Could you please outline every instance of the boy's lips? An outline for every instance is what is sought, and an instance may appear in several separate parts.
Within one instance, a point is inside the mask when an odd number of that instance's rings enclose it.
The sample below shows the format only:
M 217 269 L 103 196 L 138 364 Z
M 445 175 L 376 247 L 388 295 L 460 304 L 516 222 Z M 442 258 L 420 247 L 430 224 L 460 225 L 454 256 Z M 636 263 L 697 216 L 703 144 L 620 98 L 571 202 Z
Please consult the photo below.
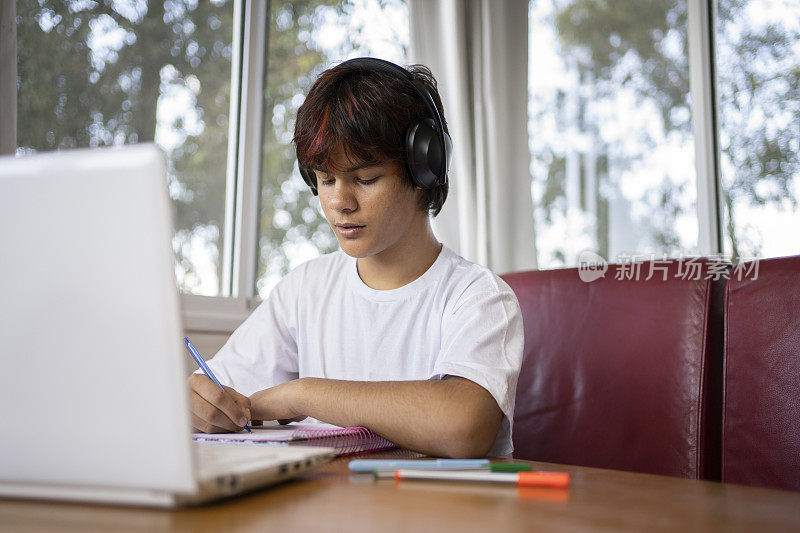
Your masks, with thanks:
M 364 225 L 355 224 L 353 223 L 336 223 L 334 225 L 340 228 L 345 228 L 343 229 L 359 227 L 364 227 Z
M 356 238 L 362 233 L 364 226 L 362 225 L 357 225 L 350 223 L 336 223 L 335 226 L 336 231 L 341 237 L 346 238 Z

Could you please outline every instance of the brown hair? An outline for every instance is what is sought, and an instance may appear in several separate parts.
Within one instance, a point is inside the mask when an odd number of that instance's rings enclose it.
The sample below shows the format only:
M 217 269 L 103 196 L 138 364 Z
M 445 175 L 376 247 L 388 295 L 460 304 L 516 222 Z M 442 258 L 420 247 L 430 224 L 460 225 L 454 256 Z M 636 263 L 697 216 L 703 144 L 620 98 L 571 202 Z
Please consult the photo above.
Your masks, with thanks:
M 333 168 L 332 156 L 340 147 L 351 162 L 356 164 L 394 162 L 400 163 L 405 181 L 411 186 L 412 182 L 408 173 L 405 137 L 408 126 L 417 120 L 428 116 L 427 107 L 410 82 L 397 75 L 343 63 L 324 71 L 314 83 L 297 114 L 293 140 L 299 165 L 310 169 L 329 170 Z M 436 82 L 430 70 L 422 65 L 411 65 L 407 69 L 413 77 L 424 85 L 432 97 L 441 117 L 444 130 L 448 131 Z M 430 189 L 423 189 L 419 208 L 435 216 L 439 213 L 448 193 L 448 182 Z

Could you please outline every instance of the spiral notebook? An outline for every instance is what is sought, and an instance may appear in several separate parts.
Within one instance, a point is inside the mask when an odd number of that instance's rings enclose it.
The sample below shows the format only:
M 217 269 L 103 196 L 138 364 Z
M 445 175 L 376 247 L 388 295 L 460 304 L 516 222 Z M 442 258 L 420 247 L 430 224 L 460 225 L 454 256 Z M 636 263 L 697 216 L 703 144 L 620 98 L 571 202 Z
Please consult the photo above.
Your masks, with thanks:
M 327 447 L 334 448 L 339 456 L 384 450 L 397 446 L 364 427 L 341 427 L 323 423 L 315 424 L 293 424 L 284 425 L 252 426 L 252 433 L 220 433 L 216 434 L 200 433 L 194 433 L 194 440 L 203 443 L 222 443 L 227 444 L 236 443 L 256 445 L 297 445 Z

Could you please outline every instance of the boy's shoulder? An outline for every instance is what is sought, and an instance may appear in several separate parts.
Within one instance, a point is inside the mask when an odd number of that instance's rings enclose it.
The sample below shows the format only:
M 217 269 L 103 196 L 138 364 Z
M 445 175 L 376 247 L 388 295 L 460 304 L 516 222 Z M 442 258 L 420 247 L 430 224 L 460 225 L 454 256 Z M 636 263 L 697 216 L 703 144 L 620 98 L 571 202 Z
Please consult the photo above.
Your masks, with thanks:
M 442 252 L 447 254 L 446 258 L 447 264 L 446 273 L 443 280 L 449 287 L 450 292 L 461 299 L 477 294 L 488 293 L 497 294 L 501 293 L 514 294 L 512 290 L 500 277 L 487 267 L 468 260 L 449 249 L 445 247 Z

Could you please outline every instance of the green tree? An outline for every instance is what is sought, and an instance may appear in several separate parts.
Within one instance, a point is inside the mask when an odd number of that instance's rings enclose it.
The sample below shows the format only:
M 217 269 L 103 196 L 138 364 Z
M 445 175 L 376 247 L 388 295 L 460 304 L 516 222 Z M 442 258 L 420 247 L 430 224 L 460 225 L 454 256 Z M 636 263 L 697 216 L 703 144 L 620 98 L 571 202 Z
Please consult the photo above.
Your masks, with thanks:
M 20 152 L 74 147 L 112 145 L 154 140 L 158 131 L 168 131 L 170 139 L 160 141 L 169 151 L 170 189 L 176 212 L 176 251 L 185 290 L 193 290 L 200 282 L 189 251 L 193 236 L 205 237 L 215 258 L 219 275 L 224 218 L 232 51 L 233 9 L 231 0 L 144 2 L 58 0 L 18 1 L 19 97 L 18 143 Z M 296 110 L 319 72 L 354 49 L 369 53 L 362 45 L 362 28 L 351 28 L 347 23 L 364 0 L 302 0 L 270 2 L 261 179 L 259 245 L 259 279 L 270 273 L 280 277 L 289 270 L 292 245 L 308 244 L 325 254 L 339 245 L 297 174 L 294 150 L 291 141 Z M 338 49 L 321 49 L 314 36 L 316 29 L 332 18 L 350 31 Z M 158 109 L 177 91 L 193 95 L 188 110 L 176 116 Z M 380 8 L 402 6 L 402 0 L 377 0 Z M 386 28 L 387 36 L 396 35 L 397 28 Z
M 296 156 L 291 142 L 296 112 L 317 75 L 331 60 L 325 50 L 317 49 L 312 38 L 315 24 L 325 7 L 342 10 L 344 5 L 335 1 L 306 0 L 271 3 L 269 30 L 261 177 L 259 244 L 260 257 L 257 278 L 262 280 L 270 274 L 282 278 L 290 269 L 290 242 L 304 241 L 313 242 L 321 253 L 333 252 L 338 245 L 325 220 L 313 206 L 307 188 L 292 180 L 296 165 Z
M 800 35 L 795 29 L 775 23 L 757 27 L 747 20 L 745 10 L 753 0 L 720 0 L 718 4 L 718 39 L 717 92 L 720 96 L 718 115 L 721 126 L 720 145 L 721 158 L 733 172 L 723 180 L 722 201 L 727 235 L 734 259 L 740 256 L 741 237 L 736 230 L 735 201 L 742 200 L 757 205 L 771 204 L 796 206 L 798 200 L 790 193 L 800 170 L 800 152 L 797 145 L 800 134 L 800 61 L 794 48 Z M 688 69 L 686 2 L 673 0 L 641 0 L 634 2 L 608 2 L 604 0 L 575 0 L 559 3 L 554 20 L 565 53 L 575 58 L 583 80 L 591 80 L 598 95 L 616 90 L 620 83 L 635 88 L 642 98 L 650 99 L 657 104 L 665 129 L 691 133 Z M 677 242 L 671 222 L 680 210 L 673 193 L 663 189 L 659 193 L 662 209 L 655 218 L 662 219 L 655 239 L 665 245 Z M 664 38 L 671 34 L 677 35 L 683 46 L 675 50 L 664 45 Z M 747 243 L 748 254 L 758 253 L 758 243 Z
M 784 208 L 797 208 L 798 200 L 791 191 L 800 175 L 800 65 L 800 55 L 797 50 L 800 32 L 788 25 L 775 21 L 759 26 L 754 25 L 746 15 L 747 6 L 757 0 L 720 0 L 718 9 L 717 42 L 718 55 L 717 76 L 718 82 L 721 162 L 723 166 L 722 204 L 725 210 L 725 229 L 733 257 L 760 255 L 761 243 L 752 241 L 744 235 L 737 221 L 736 206 L 742 203 L 759 206 L 770 204 Z M 788 17 L 800 15 L 800 9 L 788 7 Z
M 185 245 L 195 231 L 206 229 L 213 252 L 219 251 L 223 222 L 231 71 L 233 14 L 231 1 L 198 2 L 182 1 L 139 3 L 40 0 L 36 2 L 17 1 L 18 66 L 18 145 L 21 152 L 153 141 L 156 134 L 159 102 L 170 91 L 181 87 L 195 96 L 189 112 L 195 124 L 187 124 L 185 114 L 166 126 L 178 140 L 169 144 L 169 171 L 176 218 L 176 255 L 184 273 L 184 287 L 190 289 L 198 282 Z M 101 36 L 111 43 L 105 46 L 96 43 Z

